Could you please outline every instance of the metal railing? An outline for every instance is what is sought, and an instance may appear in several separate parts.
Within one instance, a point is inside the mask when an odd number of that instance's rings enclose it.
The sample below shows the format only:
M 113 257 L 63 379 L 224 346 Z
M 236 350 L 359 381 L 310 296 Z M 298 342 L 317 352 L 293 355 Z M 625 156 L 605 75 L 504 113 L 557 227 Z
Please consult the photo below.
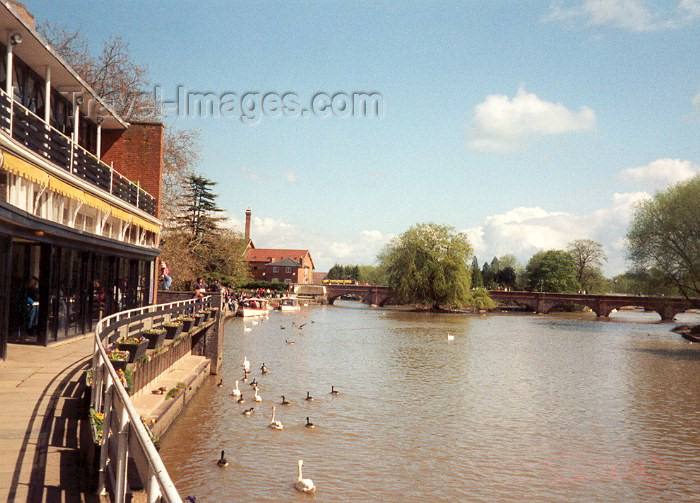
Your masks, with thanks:
M 129 321 L 135 322 L 173 312 L 195 312 L 209 305 L 210 297 L 200 299 L 192 299 L 163 304 L 147 306 L 120 312 L 104 318 L 97 323 L 95 330 L 95 342 L 92 369 L 93 382 L 92 387 L 91 405 L 94 410 L 103 414 L 102 437 L 99 460 L 98 494 L 106 495 L 107 477 L 109 477 L 113 491 L 114 503 L 124 503 L 127 493 L 127 473 L 130 456 L 141 474 L 146 473 L 145 484 L 148 503 L 163 501 L 170 503 L 181 503 L 182 501 L 143 423 L 118 375 L 108 357 L 106 346 L 118 336 L 120 328 L 128 325 Z
M 37 115 L 13 99 L 0 88 L 0 129 L 7 131 L 15 140 L 62 169 L 144 211 L 152 215 L 156 214 L 156 201 L 153 196 L 141 188 L 139 184 L 130 180 L 118 172 L 54 127 L 47 123 Z

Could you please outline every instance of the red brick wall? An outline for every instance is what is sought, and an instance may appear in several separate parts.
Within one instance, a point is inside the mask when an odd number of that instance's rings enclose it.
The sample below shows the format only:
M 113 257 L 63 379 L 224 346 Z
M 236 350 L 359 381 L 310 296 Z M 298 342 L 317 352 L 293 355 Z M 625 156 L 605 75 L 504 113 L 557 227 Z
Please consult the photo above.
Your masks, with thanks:
M 113 163 L 114 169 L 131 180 L 140 182 L 141 187 L 155 197 L 157 201 L 157 209 L 156 216 L 160 217 L 161 192 L 163 161 L 163 149 L 164 127 L 162 123 L 146 122 L 134 122 L 125 130 L 102 130 L 102 160 L 108 164 Z

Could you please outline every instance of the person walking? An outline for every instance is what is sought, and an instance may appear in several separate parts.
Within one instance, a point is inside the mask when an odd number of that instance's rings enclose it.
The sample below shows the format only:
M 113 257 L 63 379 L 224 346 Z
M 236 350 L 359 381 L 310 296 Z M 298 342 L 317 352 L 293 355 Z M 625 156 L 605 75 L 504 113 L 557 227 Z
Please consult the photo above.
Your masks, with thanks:
M 172 282 L 172 278 L 170 275 L 169 269 L 165 261 L 163 259 L 160 264 L 161 272 L 161 277 L 163 280 L 163 290 L 169 290 Z

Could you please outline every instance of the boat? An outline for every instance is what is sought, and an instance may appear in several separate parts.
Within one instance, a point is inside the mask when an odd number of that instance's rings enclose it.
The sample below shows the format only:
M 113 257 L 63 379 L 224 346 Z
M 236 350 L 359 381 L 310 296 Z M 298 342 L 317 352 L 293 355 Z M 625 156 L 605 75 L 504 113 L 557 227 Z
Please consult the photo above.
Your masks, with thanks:
M 284 297 L 279 300 L 279 305 L 278 309 L 281 311 L 299 311 L 300 307 L 299 303 L 297 299 L 292 297 Z
M 682 333 L 681 332 L 682 337 L 691 342 L 693 342 L 700 343 L 700 334 L 694 334 L 686 332 Z
M 267 315 L 269 311 L 268 302 L 266 299 L 258 298 L 250 298 L 242 301 L 239 305 L 237 313 L 237 316 L 245 317 L 262 316 Z

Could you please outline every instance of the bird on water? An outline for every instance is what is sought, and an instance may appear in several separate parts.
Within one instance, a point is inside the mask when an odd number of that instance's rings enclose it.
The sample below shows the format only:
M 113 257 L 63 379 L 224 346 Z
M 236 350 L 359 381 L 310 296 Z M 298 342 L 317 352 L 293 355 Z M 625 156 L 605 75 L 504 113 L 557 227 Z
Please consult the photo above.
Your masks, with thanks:
M 225 459 L 225 454 L 224 450 L 222 450 L 220 459 L 216 462 L 219 467 L 223 467 L 228 466 L 228 462 L 226 458 Z
M 295 487 L 298 491 L 306 493 L 315 493 L 316 487 L 311 479 L 304 479 L 302 474 L 303 460 L 298 460 L 298 476 L 296 484 L 295 482 Z

